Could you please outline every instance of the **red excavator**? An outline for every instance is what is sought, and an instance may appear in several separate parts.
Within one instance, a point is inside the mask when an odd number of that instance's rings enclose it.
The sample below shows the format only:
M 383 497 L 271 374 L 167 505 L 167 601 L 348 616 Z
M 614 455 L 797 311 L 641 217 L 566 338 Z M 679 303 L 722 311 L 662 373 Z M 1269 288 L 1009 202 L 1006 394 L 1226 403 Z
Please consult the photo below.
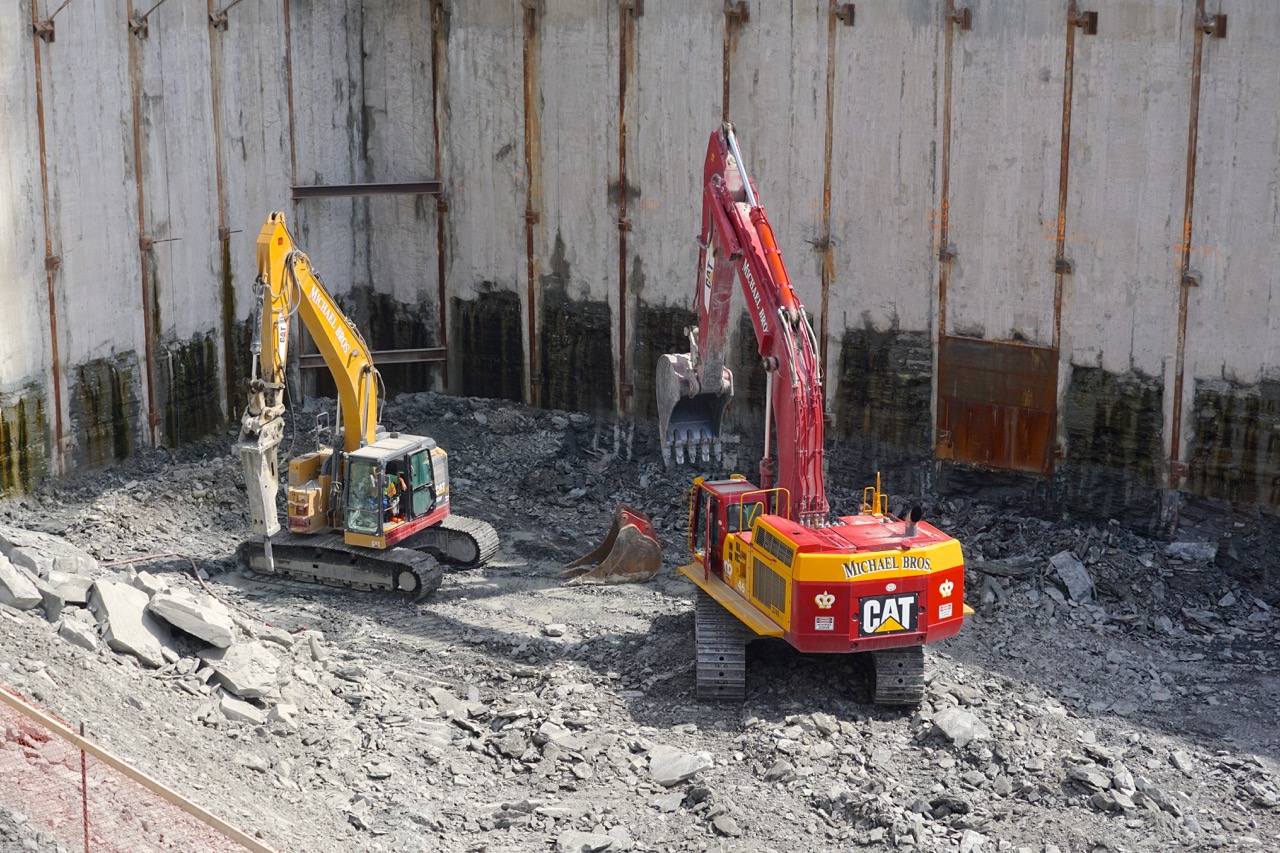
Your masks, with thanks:
M 956 635 L 970 609 L 964 605 L 964 568 L 960 543 L 922 520 L 917 506 L 903 520 L 890 515 L 878 482 L 864 491 L 860 514 L 832 518 L 825 492 L 823 453 L 824 401 L 816 338 L 803 305 L 789 282 L 769 221 L 747 174 L 732 125 L 726 123 L 711 134 L 706 157 L 696 297 L 698 325 L 688 330 L 691 352 L 661 356 L 656 381 L 664 460 L 710 463 L 723 454 L 721 422 L 732 393 L 733 376 L 724 363 L 734 278 L 741 282 L 766 379 L 764 445 L 757 485 L 738 473 L 717 481 L 697 477 L 690 491 L 688 544 L 694 560 L 678 569 L 698 586 L 696 609 L 696 688 L 699 699 L 741 699 L 745 692 L 746 643 L 760 636 L 783 638 L 800 652 L 867 653 L 874 665 L 873 702 L 885 705 L 916 705 L 924 698 L 924 644 Z

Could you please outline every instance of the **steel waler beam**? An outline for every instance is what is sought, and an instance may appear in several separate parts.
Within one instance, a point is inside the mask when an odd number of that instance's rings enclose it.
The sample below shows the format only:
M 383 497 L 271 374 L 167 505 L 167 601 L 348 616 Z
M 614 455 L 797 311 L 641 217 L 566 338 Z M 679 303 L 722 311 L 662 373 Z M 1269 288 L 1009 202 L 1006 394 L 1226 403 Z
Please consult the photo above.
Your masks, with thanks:
M 526 225 L 527 329 L 528 348 L 527 371 L 528 402 L 535 407 L 541 404 L 540 350 L 538 340 L 538 320 L 540 303 L 535 253 L 536 241 L 536 227 L 540 221 L 540 123 L 537 93 L 539 16 L 544 13 L 543 0 L 522 0 L 524 15 L 523 68 L 524 143 L 526 191 L 525 221 Z
M 1192 243 L 1192 226 L 1203 52 L 1205 34 L 1225 39 L 1227 31 L 1227 15 L 1207 15 L 1204 0 L 1196 0 L 1196 4 L 1192 66 L 1183 220 L 1179 243 L 1178 279 L 1179 303 L 1170 443 L 1169 488 L 1175 491 L 1181 487 L 1181 482 L 1187 471 L 1186 463 L 1180 460 L 1181 450 L 1181 428 L 1183 408 L 1186 333 L 1188 319 L 1190 290 L 1199 285 L 1199 278 L 1189 269 Z
M 1062 120 L 1060 146 L 1060 166 L 1057 217 L 1055 227 L 1055 250 L 1053 267 L 1055 279 L 1052 347 L 1056 352 L 1060 347 L 1062 304 L 1064 289 L 1064 276 L 1073 272 L 1073 264 L 1066 258 L 1065 247 L 1066 215 L 1069 175 L 1071 129 L 1074 83 L 1075 30 L 1079 29 L 1086 35 L 1097 34 L 1098 13 L 1093 11 L 1079 11 L 1076 1 L 1072 0 L 1067 12 L 1064 69 Z
M 154 242 L 146 234 L 146 203 L 143 170 L 141 116 L 142 79 L 141 75 L 138 40 L 146 37 L 146 15 L 142 16 L 143 30 L 134 29 L 137 20 L 133 12 L 133 0 L 126 0 L 126 14 L 137 39 L 129 39 L 129 62 L 132 108 L 132 132 L 140 256 L 141 302 L 143 317 L 144 349 L 144 367 L 149 445 L 153 447 L 157 446 L 157 428 L 163 416 L 156 409 L 152 320 L 154 308 L 150 284 L 150 255 Z M 157 3 L 147 13 L 155 10 Z
M 55 474 L 60 475 L 64 472 L 64 431 L 62 407 L 61 368 L 57 316 L 56 272 L 61 266 L 61 258 L 54 254 L 50 222 L 49 173 L 47 159 L 47 136 L 45 119 L 41 39 L 50 44 L 54 42 L 54 30 L 53 17 L 71 0 L 66 0 L 48 20 L 39 20 L 36 2 L 31 4 L 33 35 L 34 67 L 43 223 L 45 250 L 46 294 L 48 302 L 49 324 L 49 340 L 54 410 L 54 436 L 53 461 Z
M 748 0 L 725 0 L 723 8 L 725 29 L 724 33 L 722 70 L 723 76 L 722 101 L 722 122 L 728 122 L 731 116 L 730 99 L 731 58 L 736 49 L 737 31 L 750 20 L 750 10 Z
M 444 0 L 433 0 L 430 10 L 430 21 L 432 32 L 431 65 L 432 99 L 432 131 L 435 174 L 442 175 L 442 160 L 440 145 L 440 120 L 444 98 L 441 62 L 447 51 Z M 448 351 L 448 309 L 446 291 L 446 216 L 450 206 L 442 191 L 437 197 L 437 219 L 436 223 L 437 251 L 437 292 L 439 321 L 438 336 L 440 348 Z M 442 384 L 447 389 L 449 385 L 448 369 L 440 371 Z
M 855 18 L 854 3 L 841 4 L 833 2 L 829 8 L 827 35 L 828 45 L 826 75 L 826 117 L 824 138 L 822 211 L 820 224 L 821 232 L 813 247 L 821 254 L 821 300 L 819 322 L 819 350 L 820 376 L 827 376 L 829 319 L 829 297 L 834 278 L 834 257 L 831 230 L 832 159 L 835 90 L 835 65 L 837 30 L 836 21 L 842 21 L 845 26 L 852 26 Z
M 627 271 L 628 233 L 633 229 L 628 214 L 629 183 L 627 155 L 628 104 L 632 97 L 632 82 L 634 78 L 635 52 L 635 19 L 643 15 L 643 0 L 618 0 L 620 12 L 619 55 L 619 103 L 618 141 L 619 151 L 618 262 L 619 266 L 618 315 L 618 369 L 616 403 L 616 411 L 619 417 L 626 417 L 632 390 L 628 370 L 628 280 Z

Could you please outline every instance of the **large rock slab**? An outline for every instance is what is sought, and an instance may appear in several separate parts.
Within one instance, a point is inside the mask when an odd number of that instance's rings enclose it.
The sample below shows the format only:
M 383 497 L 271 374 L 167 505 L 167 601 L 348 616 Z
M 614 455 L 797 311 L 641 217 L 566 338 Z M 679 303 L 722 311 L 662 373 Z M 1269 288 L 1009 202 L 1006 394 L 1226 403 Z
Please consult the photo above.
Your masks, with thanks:
M 655 746 L 650 755 L 650 773 L 656 783 L 664 787 L 670 787 L 690 779 L 698 773 L 715 766 L 711 756 L 706 752 L 688 753 L 671 747 Z
M 56 570 L 70 574 L 91 574 L 97 569 L 97 562 L 92 556 L 61 538 L 47 534 L 4 525 L 0 525 L 0 553 L 17 565 L 26 567 L 41 577 L 48 577 L 50 571 Z
M 278 674 L 281 661 L 259 643 L 236 643 L 225 649 L 213 648 L 201 652 L 200 656 L 214 671 L 214 679 L 230 692 L 243 698 L 259 698 L 271 695 L 279 689 Z
M 73 644 L 91 651 L 96 651 L 99 644 L 97 626 L 91 615 L 82 610 L 72 610 L 61 622 L 59 629 L 59 635 L 64 639 Z
M 165 663 L 163 652 L 170 640 L 169 629 L 145 611 L 150 599 L 145 593 L 125 583 L 101 579 L 95 582 L 90 592 L 90 605 L 102 629 L 102 637 L 113 651 L 132 654 L 147 666 L 158 668 Z
M 263 725 L 267 719 L 266 712 L 250 703 L 231 696 L 223 696 L 219 703 L 219 708 L 224 717 L 231 721 L 248 723 L 254 725 Z
M 1074 600 L 1080 602 L 1091 601 L 1094 597 L 1094 584 L 1085 566 L 1069 551 L 1063 551 L 1051 556 L 1050 562 L 1070 597 Z
M 41 604 L 42 596 L 28 575 L 6 557 L 0 554 L 0 602 L 20 610 L 29 610 Z
M 988 738 L 991 730 L 974 714 L 955 707 L 943 709 L 935 714 L 932 721 L 935 727 L 959 747 L 965 747 L 972 741 Z
M 232 645 L 235 634 L 235 626 L 231 616 L 224 606 L 215 599 L 205 596 L 201 602 L 183 591 L 172 593 L 166 592 L 160 593 L 151 598 L 148 610 L 171 626 L 194 636 L 212 646 L 224 649 Z
M 67 604 L 84 605 L 88 603 L 89 591 L 93 585 L 95 579 L 89 575 L 75 574 L 59 570 L 51 570 L 46 577 L 47 582 Z

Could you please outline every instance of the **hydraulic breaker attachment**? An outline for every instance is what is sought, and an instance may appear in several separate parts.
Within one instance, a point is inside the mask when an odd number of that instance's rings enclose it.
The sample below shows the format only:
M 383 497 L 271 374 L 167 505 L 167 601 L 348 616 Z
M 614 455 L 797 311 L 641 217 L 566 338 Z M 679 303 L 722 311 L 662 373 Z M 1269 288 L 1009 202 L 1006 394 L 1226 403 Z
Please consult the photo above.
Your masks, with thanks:
M 597 583 L 601 584 L 645 582 L 658 573 L 662 563 L 661 545 L 655 534 L 651 521 L 646 515 L 624 504 L 618 506 L 610 529 L 603 543 L 594 550 L 569 564 L 559 576 L 570 579 L 569 583 Z
M 675 464 L 684 464 L 686 460 L 691 464 L 708 463 L 722 458 L 723 448 L 720 432 L 723 415 L 733 395 L 733 378 L 730 369 L 722 366 L 720 388 L 704 390 L 692 354 L 664 354 L 658 360 L 655 380 L 661 449 L 664 465 L 669 467 L 674 459 Z

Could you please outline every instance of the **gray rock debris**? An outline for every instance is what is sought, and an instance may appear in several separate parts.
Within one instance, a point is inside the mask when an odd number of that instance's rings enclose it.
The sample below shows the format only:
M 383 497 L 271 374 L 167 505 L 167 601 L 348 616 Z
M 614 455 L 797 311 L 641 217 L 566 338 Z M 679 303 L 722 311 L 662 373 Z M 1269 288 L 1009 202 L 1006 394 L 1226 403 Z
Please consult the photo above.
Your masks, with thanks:
M 1092 600 L 1094 596 L 1094 586 L 1091 577 L 1083 564 L 1069 551 L 1063 551 L 1051 556 L 1050 562 L 1059 578 L 1063 583 L 1070 598 L 1078 602 L 1084 602 Z
M 123 583 L 101 579 L 96 581 L 90 593 L 90 606 L 100 623 L 103 639 L 113 651 L 131 653 L 147 666 L 157 668 L 165 664 L 164 649 L 170 640 L 168 629 L 145 611 L 149 600 L 147 593 Z
M 963 748 L 973 741 L 989 737 L 991 732 L 975 715 L 967 711 L 955 707 L 944 709 L 934 714 L 932 722 L 934 726 L 959 747 Z
M 91 615 L 82 610 L 77 609 L 68 612 L 62 620 L 58 630 L 60 636 L 69 642 L 90 651 L 96 651 L 99 646 L 99 639 L 97 626 Z
M 235 634 L 235 626 L 226 607 L 212 597 L 204 596 L 203 601 L 199 601 L 186 590 L 157 593 L 151 600 L 148 607 L 149 611 L 172 626 L 218 648 L 227 648 L 232 644 Z
M 69 574 L 92 574 L 97 568 L 97 562 L 92 556 L 61 538 L 46 534 L 8 526 L 0 526 L 0 552 L 16 565 L 22 566 L 30 570 L 38 576 L 47 578 L 54 571 Z
M 650 754 L 650 774 L 655 782 L 664 787 L 671 787 L 692 778 L 698 773 L 714 766 L 711 754 L 704 752 L 695 754 L 689 753 L 667 746 L 655 746 Z
M 39 592 L 29 576 L 4 556 L 0 554 L 0 602 L 20 610 L 27 610 L 37 606 L 43 601 Z
M 569 830 L 560 834 L 557 838 L 555 849 L 557 853 L 597 853 L 613 849 L 617 839 L 609 835 L 600 833 L 591 833 Z
M 64 602 L 69 604 L 84 605 L 88 603 L 89 591 L 95 581 L 91 575 L 79 574 L 73 574 L 58 570 L 52 570 L 48 574 L 46 579 L 50 586 L 63 598 Z
M 225 649 L 212 648 L 202 651 L 199 656 L 213 668 L 215 680 L 232 693 L 243 698 L 258 698 L 271 695 L 278 690 L 277 674 L 280 668 L 280 660 L 259 643 L 237 643 Z
M 219 709 L 225 718 L 232 721 L 248 723 L 254 725 L 263 725 L 267 719 L 266 713 L 256 706 L 250 703 L 225 694 L 219 702 Z

